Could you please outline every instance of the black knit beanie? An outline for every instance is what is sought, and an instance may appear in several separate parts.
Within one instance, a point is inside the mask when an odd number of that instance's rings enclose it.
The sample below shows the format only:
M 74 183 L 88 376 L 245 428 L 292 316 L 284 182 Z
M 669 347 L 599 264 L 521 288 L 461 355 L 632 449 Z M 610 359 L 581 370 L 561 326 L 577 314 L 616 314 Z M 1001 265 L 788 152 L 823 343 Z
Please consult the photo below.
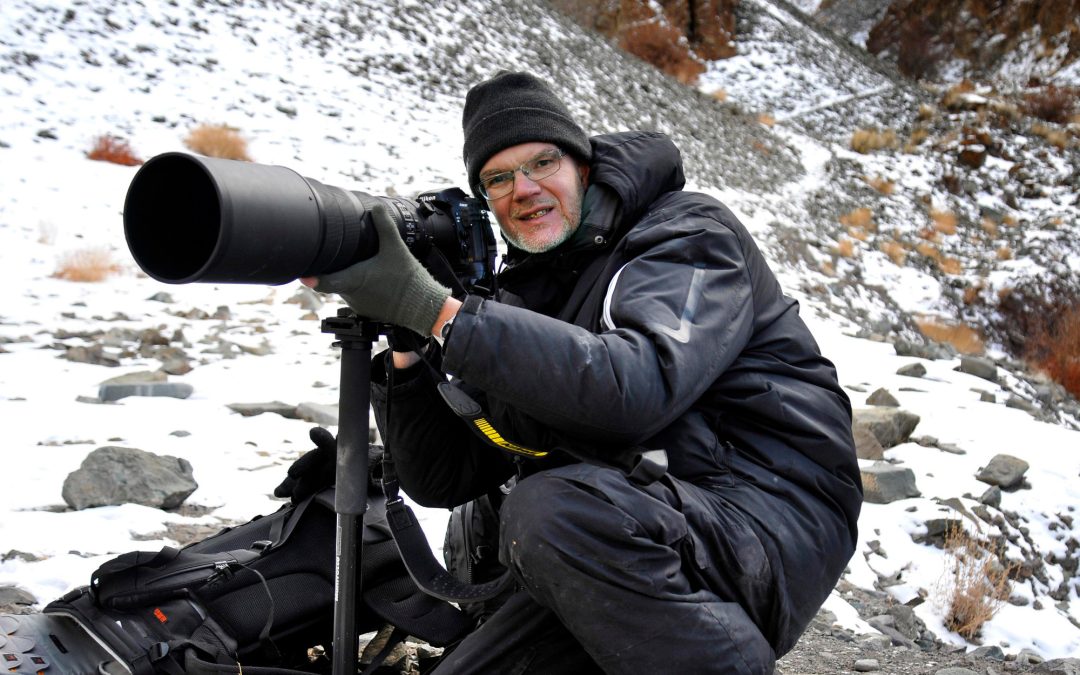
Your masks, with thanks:
M 492 156 L 509 147 L 527 142 L 551 142 L 584 163 L 591 159 L 591 146 L 587 134 L 572 118 L 568 109 L 541 80 L 528 73 L 501 71 L 492 78 L 473 87 L 467 94 L 463 115 L 464 146 L 463 153 L 470 187 L 477 193 L 480 169 Z

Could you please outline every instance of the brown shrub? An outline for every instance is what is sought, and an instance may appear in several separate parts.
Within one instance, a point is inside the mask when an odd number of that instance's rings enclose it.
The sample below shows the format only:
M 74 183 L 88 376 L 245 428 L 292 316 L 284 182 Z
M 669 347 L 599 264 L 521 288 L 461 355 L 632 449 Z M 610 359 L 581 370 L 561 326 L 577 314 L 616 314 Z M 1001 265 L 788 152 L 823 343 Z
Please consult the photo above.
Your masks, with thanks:
M 1074 279 L 1051 278 L 1047 280 L 1029 280 L 1010 289 L 1003 289 L 998 296 L 998 313 L 1001 317 L 994 327 L 1009 350 L 1045 372 L 1074 396 L 1080 397 L 1080 284 Z
M 1071 139 L 1069 133 L 1064 130 L 1055 128 L 1044 124 L 1036 123 L 1031 126 L 1031 132 L 1044 138 L 1046 141 L 1060 150 L 1065 150 L 1071 145 Z
M 844 225 L 850 227 L 873 231 L 876 227 L 873 221 L 873 213 L 871 209 L 864 207 L 859 207 L 850 212 L 839 217 L 839 222 Z
M 964 324 L 946 322 L 934 317 L 923 316 L 915 319 L 916 324 L 924 336 L 937 342 L 950 344 L 959 352 L 963 354 L 980 354 L 984 352 L 985 348 L 982 338 L 978 331 Z
M 998 225 L 994 220 L 988 217 L 983 217 L 980 222 L 980 225 L 983 231 L 991 238 L 996 237 L 998 233 Z
M 69 251 L 62 256 L 52 277 L 70 281 L 83 282 L 97 282 L 102 281 L 112 274 L 118 273 L 121 269 L 120 265 L 113 260 L 111 250 L 102 246 Z
M 879 244 L 879 249 L 888 256 L 895 265 L 902 266 L 906 263 L 907 251 L 903 244 L 895 241 L 886 241 Z
M 191 131 L 184 141 L 185 146 L 194 152 L 201 154 L 205 156 L 246 161 L 251 161 L 247 151 L 247 141 L 242 137 L 237 129 L 224 125 L 209 125 L 203 124 Z
M 951 527 L 946 530 L 945 541 L 947 571 L 943 581 L 946 606 L 945 626 L 971 641 L 977 637 L 983 625 L 999 611 L 1009 594 L 1009 575 L 1016 563 L 1003 564 L 993 545 L 969 535 L 960 527 Z
M 874 189 L 885 196 L 892 195 L 895 189 L 895 183 L 881 176 L 864 176 L 863 179 Z
M 94 146 L 86 155 L 89 160 L 104 161 L 126 166 L 134 166 L 141 165 L 145 162 L 136 156 L 133 151 L 125 140 L 109 135 L 103 135 L 95 139 Z
M 1080 302 L 1072 307 L 1064 310 L 1054 321 L 1052 326 L 1044 334 L 1037 336 L 1034 350 L 1039 356 L 1037 363 L 1050 377 L 1063 386 L 1074 396 L 1080 398 Z
M 622 49 L 653 65 L 665 73 L 684 84 L 693 85 L 706 68 L 704 64 L 693 55 L 679 31 L 669 25 L 653 20 L 632 25 L 621 31 L 618 38 L 618 43 Z
M 960 275 L 963 271 L 963 266 L 959 259 L 951 257 L 943 256 L 937 262 L 939 269 L 944 273 L 948 275 Z
M 855 151 L 864 154 L 883 149 L 894 149 L 900 146 L 898 140 L 895 130 L 889 129 L 883 130 L 873 129 L 858 129 L 853 133 L 851 141 L 851 148 Z
M 1023 110 L 1030 115 L 1051 122 L 1061 124 L 1068 123 L 1076 105 L 1077 98 L 1080 94 L 1080 88 L 1070 87 L 1058 87 L 1053 84 L 1024 93 Z
M 851 239 L 841 238 L 838 242 L 834 252 L 841 257 L 850 258 L 854 256 L 855 252 L 854 244 Z
M 951 235 L 956 234 L 958 219 L 954 212 L 932 209 L 930 215 L 933 226 L 936 231 L 946 235 Z

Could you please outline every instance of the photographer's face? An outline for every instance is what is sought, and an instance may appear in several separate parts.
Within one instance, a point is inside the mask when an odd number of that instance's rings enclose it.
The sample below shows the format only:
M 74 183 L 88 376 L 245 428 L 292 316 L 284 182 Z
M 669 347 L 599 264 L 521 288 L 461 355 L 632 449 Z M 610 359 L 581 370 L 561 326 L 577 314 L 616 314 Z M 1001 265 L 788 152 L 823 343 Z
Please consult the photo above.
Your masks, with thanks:
M 582 202 L 589 170 L 588 165 L 580 165 L 570 154 L 561 157 L 558 172 L 537 181 L 526 176 L 520 171 L 515 171 L 513 190 L 507 195 L 488 201 L 489 208 L 495 216 L 506 239 L 514 246 L 529 253 L 537 253 L 550 250 L 567 240 L 580 224 Z M 539 154 L 557 148 L 549 143 L 532 142 L 509 147 L 491 157 L 480 170 L 481 177 L 496 172 L 513 171 Z

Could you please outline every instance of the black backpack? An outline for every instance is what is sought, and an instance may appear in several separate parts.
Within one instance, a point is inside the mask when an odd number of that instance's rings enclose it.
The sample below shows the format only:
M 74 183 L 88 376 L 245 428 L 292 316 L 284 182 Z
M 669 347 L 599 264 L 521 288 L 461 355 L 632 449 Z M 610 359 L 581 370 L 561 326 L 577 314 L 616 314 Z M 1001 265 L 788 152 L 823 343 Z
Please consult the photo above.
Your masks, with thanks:
M 327 671 L 330 662 L 310 660 L 309 649 L 319 644 L 329 649 L 333 628 L 335 533 L 332 489 L 180 549 L 167 547 L 157 552 L 129 552 L 105 563 L 92 575 L 90 583 L 45 606 L 44 614 L 30 617 L 0 616 L 0 657 L 13 673 L 49 672 L 77 675 L 120 674 L 145 675 L 189 673 L 286 673 Z M 362 633 L 393 625 L 394 637 L 380 656 L 407 634 L 438 646 L 454 645 L 475 623 L 451 604 L 422 593 L 406 572 L 385 520 L 384 496 L 372 495 L 364 521 L 361 593 L 357 601 L 357 629 Z

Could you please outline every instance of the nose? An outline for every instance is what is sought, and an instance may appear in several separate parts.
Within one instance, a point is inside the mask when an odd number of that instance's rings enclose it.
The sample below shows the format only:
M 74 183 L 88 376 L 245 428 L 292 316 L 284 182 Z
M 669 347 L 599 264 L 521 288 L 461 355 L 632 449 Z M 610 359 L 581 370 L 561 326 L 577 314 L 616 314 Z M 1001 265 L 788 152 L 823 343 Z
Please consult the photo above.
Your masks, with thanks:
M 514 199 L 520 199 L 526 197 L 530 197 L 540 192 L 541 189 L 539 183 L 529 177 L 523 171 L 517 171 L 514 176 Z

